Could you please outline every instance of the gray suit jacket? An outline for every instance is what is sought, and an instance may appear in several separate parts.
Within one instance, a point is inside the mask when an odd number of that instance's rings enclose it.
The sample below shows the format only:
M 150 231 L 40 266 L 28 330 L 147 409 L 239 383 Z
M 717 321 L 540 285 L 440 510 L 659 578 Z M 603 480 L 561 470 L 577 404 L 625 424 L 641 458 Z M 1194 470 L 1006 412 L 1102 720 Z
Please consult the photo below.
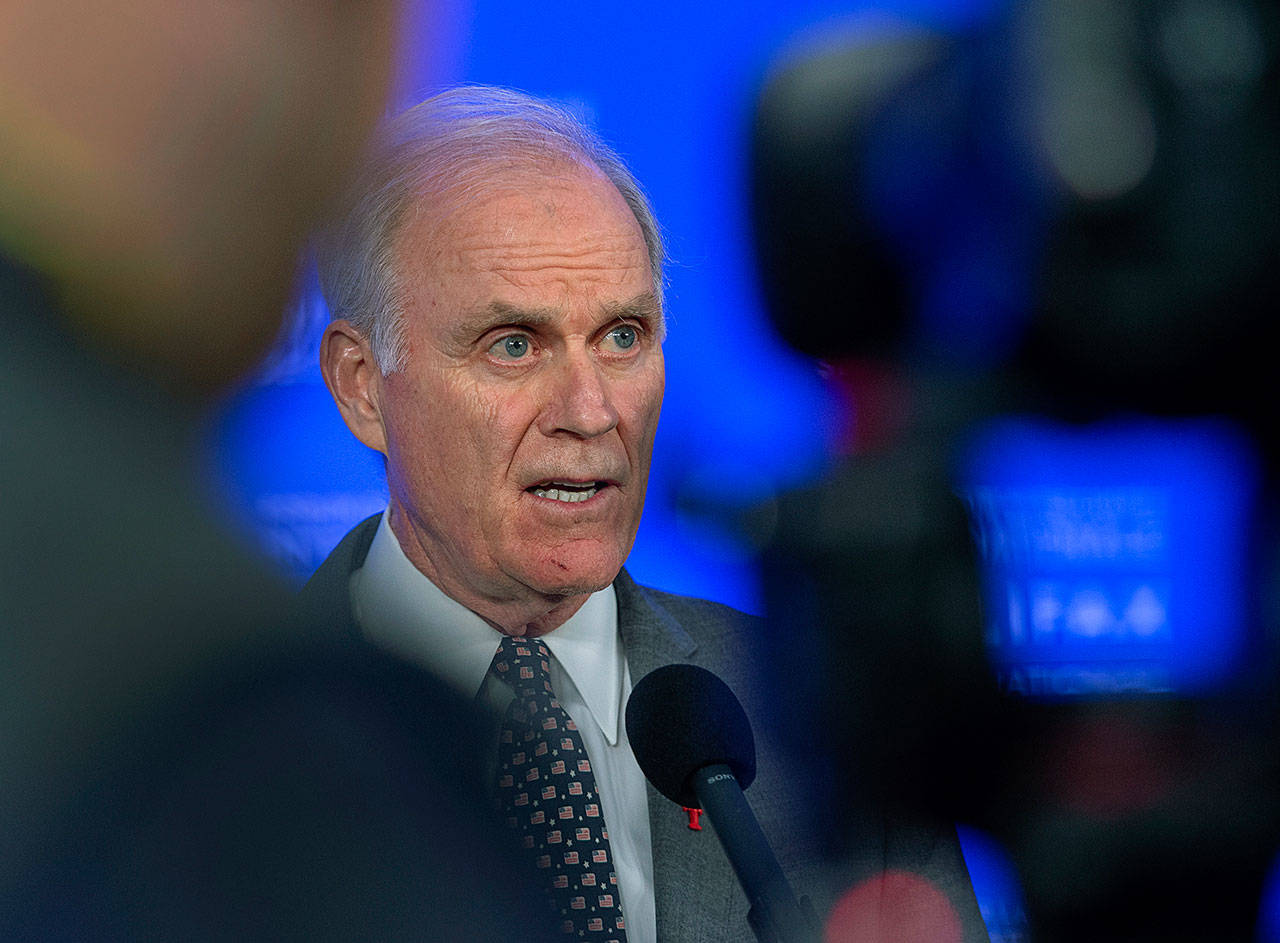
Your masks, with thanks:
M 818 867 L 816 849 L 803 808 L 803 790 L 788 781 L 789 765 L 769 744 L 767 715 L 749 654 L 753 634 L 764 630 L 761 621 L 719 604 L 638 586 L 624 570 L 615 581 L 620 630 L 632 676 L 636 681 L 657 667 L 678 663 L 699 664 L 720 676 L 738 696 L 751 719 L 757 742 L 758 776 L 745 793 L 796 892 L 810 896 L 819 915 L 824 912 L 836 889 L 848 876 Z M 648 801 L 653 852 L 658 936 L 660 943 L 746 943 L 755 939 L 747 921 L 748 904 L 711 825 L 703 818 L 701 831 L 690 830 L 685 811 L 649 786 Z M 875 827 L 865 843 L 873 860 L 931 873 L 959 906 L 966 928 L 965 942 L 987 940 L 954 834 L 906 834 L 887 825 Z M 350 531 L 304 588 L 301 599 L 318 625 L 339 623 L 340 631 L 360 636 L 349 607 L 349 576 L 363 564 L 380 518 L 375 514 Z

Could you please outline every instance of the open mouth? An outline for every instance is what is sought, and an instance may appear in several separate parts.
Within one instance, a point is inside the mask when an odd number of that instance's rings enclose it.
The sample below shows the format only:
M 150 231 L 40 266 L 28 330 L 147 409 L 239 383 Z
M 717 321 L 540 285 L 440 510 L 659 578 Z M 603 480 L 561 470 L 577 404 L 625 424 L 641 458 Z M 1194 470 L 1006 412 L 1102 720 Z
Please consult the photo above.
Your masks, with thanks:
M 597 481 L 581 483 L 551 481 L 532 486 L 526 490 L 537 497 L 567 503 L 580 503 L 588 500 L 600 491 L 608 483 L 601 481 Z

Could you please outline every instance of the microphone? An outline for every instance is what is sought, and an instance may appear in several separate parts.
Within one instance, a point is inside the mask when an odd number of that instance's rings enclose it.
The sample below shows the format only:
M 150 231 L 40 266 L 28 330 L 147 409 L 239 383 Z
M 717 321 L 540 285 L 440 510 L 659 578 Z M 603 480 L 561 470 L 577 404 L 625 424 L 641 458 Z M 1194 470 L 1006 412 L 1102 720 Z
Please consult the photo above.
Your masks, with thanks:
M 713 673 L 696 665 L 682 664 L 660 667 L 637 682 L 626 706 L 626 729 L 633 752 L 646 777 L 662 795 L 683 806 L 701 808 L 710 820 L 751 906 L 747 918 L 761 943 L 808 943 L 817 939 L 812 914 L 798 902 L 742 792 L 754 780 L 756 772 L 755 744 L 749 721 L 737 698 L 723 681 Z

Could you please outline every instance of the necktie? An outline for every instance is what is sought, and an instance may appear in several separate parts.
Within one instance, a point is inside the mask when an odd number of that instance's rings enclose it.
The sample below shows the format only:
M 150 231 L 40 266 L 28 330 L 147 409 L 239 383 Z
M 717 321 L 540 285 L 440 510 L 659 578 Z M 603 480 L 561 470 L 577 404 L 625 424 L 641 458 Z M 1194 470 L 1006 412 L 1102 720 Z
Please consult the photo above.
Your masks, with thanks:
M 504 636 L 490 669 L 516 692 L 500 731 L 499 748 L 498 793 L 507 825 L 518 833 L 522 847 L 528 851 L 558 913 L 563 933 L 602 943 L 626 943 L 625 928 L 610 846 L 592 768 L 576 725 L 559 704 L 550 682 L 548 649 L 542 641 Z

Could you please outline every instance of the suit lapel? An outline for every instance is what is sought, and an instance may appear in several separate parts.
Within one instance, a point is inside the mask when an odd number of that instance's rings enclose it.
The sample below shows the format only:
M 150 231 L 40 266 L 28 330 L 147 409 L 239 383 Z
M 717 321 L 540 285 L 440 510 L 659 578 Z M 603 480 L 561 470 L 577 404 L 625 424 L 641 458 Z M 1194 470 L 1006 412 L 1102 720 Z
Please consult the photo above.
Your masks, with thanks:
M 648 597 L 646 592 L 623 569 L 614 582 L 619 618 L 619 627 L 632 677 L 633 683 L 657 667 L 686 661 L 696 652 L 697 644 L 671 615 Z
M 328 556 L 300 591 L 298 598 L 301 613 L 320 631 L 343 642 L 363 639 L 352 612 L 349 587 L 352 573 L 362 566 L 378 528 L 382 514 L 378 513 L 367 518 L 351 530 Z
M 686 812 L 647 783 L 648 806 L 653 856 L 658 940 L 699 941 L 729 939 L 723 932 L 740 921 L 747 905 L 713 828 L 703 818 L 701 831 L 690 830 Z M 660 666 L 696 661 L 698 646 L 694 640 L 648 591 L 637 585 L 624 570 L 614 582 L 619 612 L 619 624 L 633 683 Z

